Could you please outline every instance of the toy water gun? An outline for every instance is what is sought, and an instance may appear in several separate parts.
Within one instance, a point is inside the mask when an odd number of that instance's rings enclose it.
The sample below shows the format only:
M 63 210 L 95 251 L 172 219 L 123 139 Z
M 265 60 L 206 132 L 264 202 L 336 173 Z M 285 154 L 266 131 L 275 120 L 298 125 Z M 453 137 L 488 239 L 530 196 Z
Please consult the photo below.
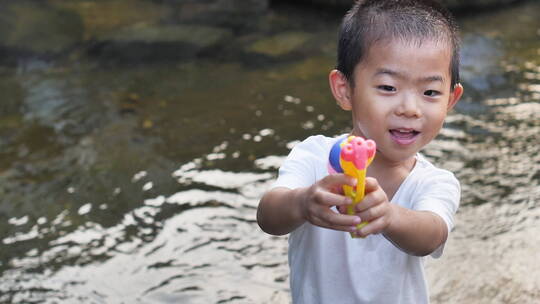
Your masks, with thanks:
M 365 180 L 367 167 L 369 166 L 374 158 L 376 149 L 376 143 L 371 139 L 366 140 L 361 137 L 355 136 L 349 136 L 338 140 L 331 149 L 329 157 L 329 164 L 328 168 L 330 173 L 344 173 L 349 176 L 356 178 L 357 182 L 356 188 L 346 185 L 343 186 L 344 193 L 353 200 L 353 203 L 347 207 L 347 214 L 354 215 L 355 205 L 363 200 L 365 193 Z M 369 223 L 366 221 L 357 225 L 357 228 L 360 229 Z M 355 237 L 355 235 L 351 233 L 351 237 Z

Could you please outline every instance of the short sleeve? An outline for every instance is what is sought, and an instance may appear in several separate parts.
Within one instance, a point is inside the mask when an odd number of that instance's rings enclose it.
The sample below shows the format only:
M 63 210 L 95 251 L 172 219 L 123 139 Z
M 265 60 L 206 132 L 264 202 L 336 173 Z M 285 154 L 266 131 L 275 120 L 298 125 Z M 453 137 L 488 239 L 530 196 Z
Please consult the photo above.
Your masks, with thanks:
M 328 151 L 325 151 L 325 136 L 311 136 L 302 142 L 295 145 L 279 169 L 278 177 L 276 181 L 272 184 L 271 188 L 284 187 L 291 189 L 310 186 L 317 181 L 317 168 L 320 167 Z
M 418 201 L 413 204 L 413 209 L 420 211 L 430 211 L 440 216 L 444 221 L 446 223 L 448 234 L 450 233 L 454 226 L 454 216 L 459 206 L 461 189 L 459 182 L 453 174 L 448 171 L 440 169 L 436 169 L 428 175 L 430 176 L 426 178 L 425 177 L 420 189 L 421 193 Z M 441 256 L 445 245 L 443 244 L 431 254 L 432 257 L 437 258 Z

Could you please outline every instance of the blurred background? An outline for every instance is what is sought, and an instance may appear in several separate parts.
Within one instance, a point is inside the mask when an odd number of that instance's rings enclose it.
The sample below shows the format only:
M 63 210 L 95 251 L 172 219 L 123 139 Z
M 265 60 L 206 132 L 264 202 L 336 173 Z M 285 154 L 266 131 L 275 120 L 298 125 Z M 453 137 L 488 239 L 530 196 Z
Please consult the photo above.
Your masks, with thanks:
M 276 176 L 276 170 L 293 145 L 311 134 L 337 135 L 349 131 L 349 114 L 339 110 L 328 89 L 327 74 L 335 65 L 337 27 L 351 1 L 185 0 L 0 0 L 0 303 L 289 303 L 287 238 L 265 235 L 254 221 L 258 200 Z M 503 0 L 461 1 L 444 1 L 456 13 L 462 32 L 462 79 L 466 95 L 449 116 L 440 136 L 422 152 L 432 161 L 456 173 L 463 186 L 462 205 L 443 258 L 426 262 L 433 303 L 536 303 L 540 297 L 540 154 L 540 2 Z

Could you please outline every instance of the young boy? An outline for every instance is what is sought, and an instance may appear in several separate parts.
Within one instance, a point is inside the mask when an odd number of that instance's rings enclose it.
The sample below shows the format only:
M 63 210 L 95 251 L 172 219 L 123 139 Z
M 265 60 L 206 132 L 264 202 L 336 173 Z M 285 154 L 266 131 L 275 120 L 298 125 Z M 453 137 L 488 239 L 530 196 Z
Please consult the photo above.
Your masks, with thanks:
M 280 169 L 277 181 L 261 199 L 257 215 L 258 224 L 265 232 L 275 235 L 289 234 L 290 285 L 294 303 L 425 303 L 429 301 L 423 266 L 423 255 L 439 257 L 453 225 L 453 217 L 459 205 L 460 193 L 459 183 L 452 173 L 435 167 L 418 152 L 438 134 L 447 113 L 461 97 L 463 89 L 459 82 L 459 47 L 457 30 L 451 15 L 438 4 L 431 1 L 395 0 L 369 0 L 357 2 L 344 18 L 339 35 L 337 70 L 330 71 L 329 79 L 331 90 L 340 107 L 352 113 L 352 134 L 374 140 L 377 145 L 377 154 L 367 171 L 365 199 L 356 206 L 356 215 L 345 215 L 342 209 L 352 201 L 341 192 L 342 185 L 354 186 L 356 181 L 342 174 L 327 174 L 328 154 L 336 138 L 313 136 L 295 146 Z M 365 221 L 370 223 L 358 230 L 355 225 Z M 352 233 L 366 238 L 351 238 L 348 232 Z

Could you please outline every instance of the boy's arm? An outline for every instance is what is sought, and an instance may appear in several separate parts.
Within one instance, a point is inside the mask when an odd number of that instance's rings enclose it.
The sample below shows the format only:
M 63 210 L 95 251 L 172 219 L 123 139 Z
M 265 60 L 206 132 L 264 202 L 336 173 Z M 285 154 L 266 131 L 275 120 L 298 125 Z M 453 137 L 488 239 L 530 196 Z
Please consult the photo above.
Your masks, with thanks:
M 442 218 L 436 214 L 430 211 L 418 211 L 405 208 L 398 205 L 392 204 L 392 207 L 395 208 L 396 218 L 385 231 L 384 236 L 388 239 L 395 245 L 405 251 L 413 255 L 422 256 L 428 255 L 435 251 L 438 247 L 446 241 L 448 235 L 447 226 Z
M 446 241 L 448 234 L 448 229 L 444 220 L 438 215 L 430 211 L 420 211 L 408 209 L 398 205 L 389 202 L 385 193 L 375 178 L 366 178 L 366 197 L 361 203 L 357 205 L 357 213 L 363 221 L 369 221 L 369 224 L 360 230 L 358 235 L 365 236 L 372 234 L 381 233 L 396 246 L 412 255 L 423 256 L 430 254 Z
M 262 230 L 273 235 L 283 235 L 292 231 L 305 222 L 304 218 L 301 211 L 300 203 L 302 192 L 305 188 L 290 189 L 282 187 L 278 187 L 269 191 L 262 197 L 257 210 L 257 221 Z
M 290 189 L 283 187 L 278 187 L 271 190 L 264 194 L 259 204 L 257 212 L 257 221 L 262 230 L 270 234 L 277 235 L 283 235 L 291 232 L 306 222 L 306 221 L 321 227 L 342 231 L 355 232 L 355 227 L 360 221 L 359 217 L 355 216 L 339 214 L 330 209 L 333 206 L 343 206 L 351 203 L 351 199 L 340 194 L 338 189 L 345 184 L 354 186 L 355 180 L 343 174 L 336 174 L 334 175 L 329 175 L 309 187 Z

